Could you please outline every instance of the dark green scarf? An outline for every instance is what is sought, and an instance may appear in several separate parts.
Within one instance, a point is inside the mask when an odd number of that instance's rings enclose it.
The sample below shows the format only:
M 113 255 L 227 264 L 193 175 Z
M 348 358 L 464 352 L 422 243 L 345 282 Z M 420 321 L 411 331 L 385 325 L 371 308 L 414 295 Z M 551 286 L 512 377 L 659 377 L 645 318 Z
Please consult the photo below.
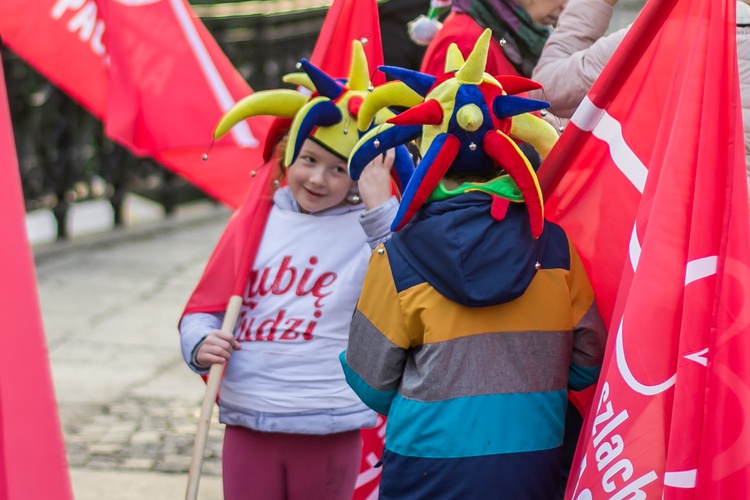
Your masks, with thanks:
M 504 39 L 506 42 L 502 47 L 506 57 L 522 76 L 530 77 L 533 69 L 539 59 L 542 50 L 551 31 L 548 26 L 534 24 L 526 11 L 514 0 L 453 0 L 452 11 L 468 14 L 482 27 L 491 29 L 496 40 Z

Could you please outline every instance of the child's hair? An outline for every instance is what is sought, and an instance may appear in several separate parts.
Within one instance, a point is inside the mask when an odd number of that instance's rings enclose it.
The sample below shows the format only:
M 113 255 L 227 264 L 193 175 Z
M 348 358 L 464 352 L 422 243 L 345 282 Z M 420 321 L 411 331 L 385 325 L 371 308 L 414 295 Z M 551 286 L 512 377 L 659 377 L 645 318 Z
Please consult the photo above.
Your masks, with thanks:
M 278 165 L 284 177 L 286 174 L 286 172 L 289 167 L 285 165 L 284 159 L 288 141 L 288 133 L 286 133 L 280 137 L 275 147 L 272 159 L 274 164 Z

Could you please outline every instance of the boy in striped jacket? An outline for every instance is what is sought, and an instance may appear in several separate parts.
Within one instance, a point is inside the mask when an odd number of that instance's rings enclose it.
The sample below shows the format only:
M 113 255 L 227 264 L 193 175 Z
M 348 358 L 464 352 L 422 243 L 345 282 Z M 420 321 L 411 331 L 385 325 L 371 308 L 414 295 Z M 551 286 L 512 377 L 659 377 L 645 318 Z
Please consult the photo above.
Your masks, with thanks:
M 350 172 L 354 177 L 371 154 L 405 139 L 418 138 L 423 158 L 405 191 L 393 228 L 397 233 L 373 253 L 351 327 L 347 350 L 340 356 L 348 383 L 369 407 L 388 417 L 380 499 L 553 499 L 559 490 L 563 460 L 563 440 L 568 390 L 581 390 L 597 382 L 607 335 L 587 276 L 575 248 L 561 227 L 544 219 L 540 189 L 533 169 L 516 144 L 527 141 L 544 157 L 557 139 L 554 129 L 531 113 L 547 104 L 511 95 L 533 88 L 534 82 L 495 78 L 483 72 L 489 38 L 486 31 L 467 61 L 450 51 L 442 79 L 385 67 L 404 83 L 395 100 L 402 106 L 411 89 L 424 99 L 382 127 L 363 137 L 350 158 Z M 392 105 L 384 92 L 374 93 L 373 100 L 384 106 Z

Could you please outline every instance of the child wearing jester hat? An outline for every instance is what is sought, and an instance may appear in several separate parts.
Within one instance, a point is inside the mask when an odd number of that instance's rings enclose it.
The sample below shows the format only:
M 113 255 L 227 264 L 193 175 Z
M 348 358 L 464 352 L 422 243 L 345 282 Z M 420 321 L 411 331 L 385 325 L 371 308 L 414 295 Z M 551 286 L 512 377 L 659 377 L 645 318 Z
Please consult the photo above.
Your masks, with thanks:
M 337 356 L 346 345 L 348 329 L 372 248 L 388 236 L 398 206 L 391 194 L 390 168 L 394 163 L 394 152 L 378 156 L 358 184 L 349 178 L 346 160 L 358 139 L 357 118 L 363 98 L 372 88 L 362 44 L 355 40 L 349 80 L 335 80 L 305 60 L 300 63 L 304 73 L 289 75 L 285 80 L 307 88 L 312 94 L 289 90 L 258 91 L 242 100 L 222 118 L 214 133 L 217 138 L 248 116 L 267 114 L 278 116 L 267 141 L 266 156 L 268 160 L 279 136 L 278 130 L 288 130 L 285 142 L 280 142 L 287 186 L 276 181 L 272 207 L 245 288 L 241 309 L 233 335 L 220 331 L 226 300 L 192 300 L 198 295 L 210 295 L 215 285 L 206 271 L 180 323 L 182 353 L 191 369 L 204 375 L 213 363 L 226 363 L 219 395 L 219 420 L 226 424 L 223 453 L 224 498 L 350 500 L 362 459 L 360 429 L 376 425 L 376 414 L 362 403 L 346 383 Z M 395 169 L 408 175 L 414 167 L 405 149 L 395 152 Z M 262 168 L 274 168 L 272 161 Z
M 546 220 L 537 176 L 517 144 L 527 141 L 545 158 L 557 138 L 556 130 L 532 113 L 548 104 L 513 95 L 539 86 L 521 77 L 492 77 L 484 71 L 491 31 L 486 30 L 465 62 L 455 46 L 449 50 L 444 75 L 437 77 L 389 66 L 382 69 L 399 80 L 380 87 L 366 98 L 358 119 L 363 131 L 378 108 L 395 105 L 409 109 L 366 132 L 350 156 L 350 172 L 354 178 L 382 149 L 416 139 L 423 157 L 405 189 L 393 228 L 397 232 L 373 253 L 350 329 L 348 348 L 340 357 L 349 384 L 369 407 L 388 417 L 380 490 L 380 499 L 553 499 L 561 479 L 563 433 L 568 389 L 581 390 L 597 381 L 605 343 L 605 331 L 582 263 L 562 228 Z

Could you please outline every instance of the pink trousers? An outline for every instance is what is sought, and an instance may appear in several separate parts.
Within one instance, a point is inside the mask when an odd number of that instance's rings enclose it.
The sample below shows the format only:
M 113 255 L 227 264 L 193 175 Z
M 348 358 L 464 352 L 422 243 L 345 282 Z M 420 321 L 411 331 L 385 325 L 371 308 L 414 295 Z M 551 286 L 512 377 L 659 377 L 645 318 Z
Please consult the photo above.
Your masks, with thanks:
M 257 432 L 243 427 L 227 426 L 225 432 L 222 457 L 224 494 L 224 500 L 351 500 L 360 466 L 362 443 L 359 430 L 327 435 L 307 435 Z

